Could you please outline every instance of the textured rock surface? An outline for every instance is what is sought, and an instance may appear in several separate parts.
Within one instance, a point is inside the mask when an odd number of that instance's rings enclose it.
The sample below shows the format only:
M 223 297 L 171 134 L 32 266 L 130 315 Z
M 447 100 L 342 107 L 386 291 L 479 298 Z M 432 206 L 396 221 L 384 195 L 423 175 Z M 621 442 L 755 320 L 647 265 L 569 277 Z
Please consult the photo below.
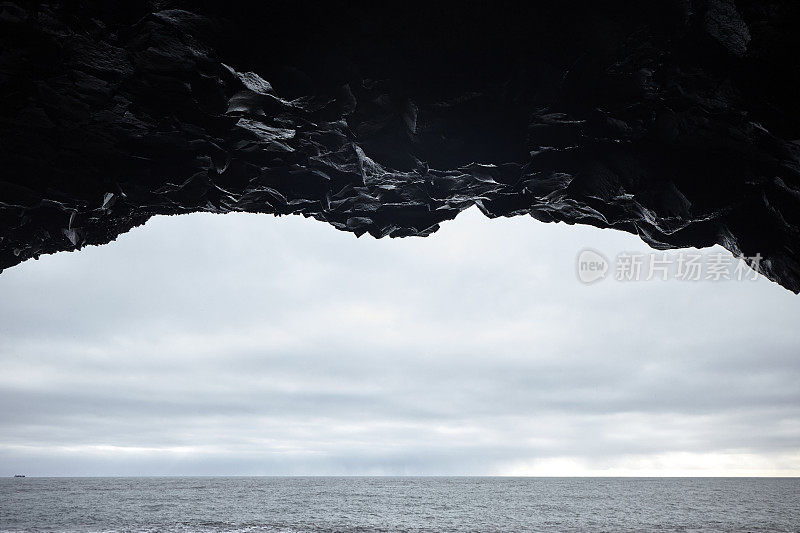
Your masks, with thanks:
M 70 2 L 30 5 L 0 2 L 0 157 L 0 269 L 46 253 L 105 243 L 156 214 L 242 211 L 311 216 L 353 233 L 380 236 L 426 236 L 470 205 L 477 205 L 489 217 L 529 214 L 538 220 L 587 224 L 633 232 L 655 248 L 721 244 L 737 255 L 762 255 L 761 272 L 796 293 L 800 288 L 800 130 L 798 8 L 788 1 L 676 0 L 657 2 L 563 2 L 490 5 L 309 3 Z

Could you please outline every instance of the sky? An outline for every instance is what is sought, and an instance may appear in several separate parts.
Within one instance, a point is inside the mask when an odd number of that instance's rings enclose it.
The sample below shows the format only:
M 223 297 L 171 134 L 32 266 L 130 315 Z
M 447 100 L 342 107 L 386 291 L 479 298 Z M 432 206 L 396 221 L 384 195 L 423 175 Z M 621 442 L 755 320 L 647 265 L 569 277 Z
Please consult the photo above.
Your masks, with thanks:
M 588 227 L 540 223 L 529 217 L 489 220 L 472 208 L 428 238 L 385 239 L 359 238 L 305 218 L 244 214 L 157 217 L 106 245 L 29 261 L 0 273 L 0 475 L 59 476 L 154 475 L 454 475 L 611 476 L 800 475 L 800 298 L 767 280 L 615 280 L 614 262 L 620 253 L 654 253 L 634 235 Z M 590 247 L 610 263 L 608 276 L 588 285 L 578 280 L 577 256 Z

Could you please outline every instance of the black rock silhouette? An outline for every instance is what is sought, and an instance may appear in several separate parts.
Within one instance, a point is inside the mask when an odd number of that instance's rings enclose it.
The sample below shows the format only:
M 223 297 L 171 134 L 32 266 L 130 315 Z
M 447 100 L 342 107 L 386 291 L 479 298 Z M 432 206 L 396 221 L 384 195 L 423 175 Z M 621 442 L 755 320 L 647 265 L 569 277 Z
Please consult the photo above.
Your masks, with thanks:
M 0 156 L 0 269 L 46 253 L 106 243 L 156 214 L 241 211 L 311 216 L 343 230 L 380 237 L 425 236 L 469 206 L 476 205 L 489 217 L 529 214 L 540 221 L 588 224 L 636 233 L 653 248 L 722 245 L 738 256 L 762 256 L 759 271 L 794 292 L 800 291 L 800 145 L 798 6 L 789 1 L 678 0 L 651 2 L 613 0 L 606 2 L 445 3 L 243 2 L 123 2 L 80 1 L 27 4 L 0 1 Z

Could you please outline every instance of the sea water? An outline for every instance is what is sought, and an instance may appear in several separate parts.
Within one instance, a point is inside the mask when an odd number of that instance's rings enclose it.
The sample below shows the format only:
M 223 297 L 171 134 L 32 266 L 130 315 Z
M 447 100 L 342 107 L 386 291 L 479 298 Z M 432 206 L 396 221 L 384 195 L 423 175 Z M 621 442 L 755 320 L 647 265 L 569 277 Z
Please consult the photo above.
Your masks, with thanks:
M 169 477 L 155 478 L 0 478 L 0 531 L 62 531 L 337 532 L 644 531 L 800 531 L 800 478 L 537 478 L 443 477 Z

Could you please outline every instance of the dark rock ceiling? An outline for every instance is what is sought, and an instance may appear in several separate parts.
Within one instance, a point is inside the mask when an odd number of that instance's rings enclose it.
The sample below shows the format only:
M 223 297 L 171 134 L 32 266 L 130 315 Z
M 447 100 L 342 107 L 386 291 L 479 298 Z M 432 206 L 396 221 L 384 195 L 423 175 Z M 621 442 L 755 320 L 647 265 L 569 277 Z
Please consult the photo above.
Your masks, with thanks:
M 343 230 L 380 237 L 426 236 L 466 208 L 476 204 L 489 218 L 528 214 L 540 221 L 585 224 L 634 232 L 655 249 L 721 244 L 736 255 L 763 255 L 760 272 L 796 293 L 800 288 L 800 124 L 798 8 L 795 2 L 710 0 L 379 3 L 282 1 L 270 2 L 0 2 L 0 270 L 43 254 L 106 243 L 157 214 L 240 211 L 311 216 Z

